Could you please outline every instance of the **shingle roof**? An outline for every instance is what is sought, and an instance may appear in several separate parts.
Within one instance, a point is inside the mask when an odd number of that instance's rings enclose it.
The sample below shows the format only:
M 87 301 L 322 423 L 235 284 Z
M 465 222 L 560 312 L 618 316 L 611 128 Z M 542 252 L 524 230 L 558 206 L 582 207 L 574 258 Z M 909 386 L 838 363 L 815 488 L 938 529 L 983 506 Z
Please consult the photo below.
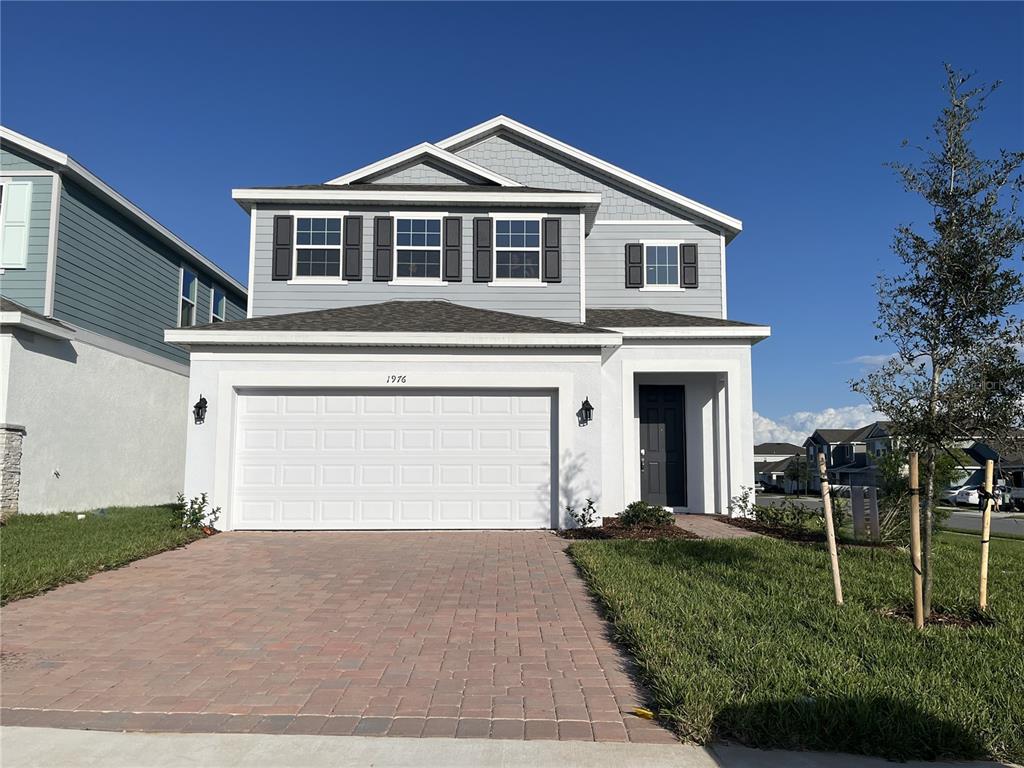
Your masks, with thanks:
M 645 308 L 632 309 L 586 308 L 587 325 L 605 328 L 630 327 L 755 327 L 755 324 L 717 318 L 704 317 Z
M 6 297 L 0 297 L 0 311 L 7 312 L 19 312 L 30 317 L 62 327 L 71 330 L 69 326 L 52 317 L 49 317 L 28 308 Z
M 293 331 L 428 333 L 563 333 L 567 334 L 594 333 L 595 329 L 586 326 L 503 312 L 475 308 L 438 300 L 424 301 L 393 301 L 348 307 L 266 316 L 244 320 L 203 325 L 188 330 L 232 331 Z
M 804 449 L 799 446 L 786 442 L 768 442 L 754 446 L 754 454 L 769 454 L 782 455 L 786 454 L 793 455 L 804 453 Z
M 849 441 L 852 436 L 861 431 L 861 429 L 819 429 L 814 431 L 828 443 L 840 443 Z

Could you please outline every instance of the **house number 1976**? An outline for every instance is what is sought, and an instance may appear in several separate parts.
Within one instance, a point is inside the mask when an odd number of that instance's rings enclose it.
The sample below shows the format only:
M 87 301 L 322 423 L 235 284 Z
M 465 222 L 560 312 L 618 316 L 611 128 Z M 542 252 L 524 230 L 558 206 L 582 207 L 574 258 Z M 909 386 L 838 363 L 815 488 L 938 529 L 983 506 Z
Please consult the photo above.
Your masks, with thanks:
M 406 375 L 389 375 L 386 380 L 386 383 L 391 384 L 403 384 L 407 382 Z

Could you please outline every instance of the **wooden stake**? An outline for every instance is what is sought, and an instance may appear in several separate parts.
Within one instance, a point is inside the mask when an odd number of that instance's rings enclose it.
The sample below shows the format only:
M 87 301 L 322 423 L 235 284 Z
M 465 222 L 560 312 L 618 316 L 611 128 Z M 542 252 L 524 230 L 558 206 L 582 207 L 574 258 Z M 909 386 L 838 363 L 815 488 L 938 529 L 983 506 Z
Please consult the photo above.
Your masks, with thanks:
M 983 511 L 981 543 L 980 584 L 979 597 L 979 608 L 984 611 L 987 607 L 988 570 L 989 558 L 989 547 L 991 524 L 991 514 L 993 503 L 993 486 L 994 464 L 993 460 L 986 460 L 984 488 L 987 495 Z
M 877 488 L 873 487 L 867 487 L 867 499 L 869 526 L 871 530 L 871 536 L 874 543 L 881 543 L 881 535 Z
M 818 453 L 819 473 L 821 488 L 826 535 L 830 557 L 836 604 L 843 605 L 843 599 L 837 548 L 832 511 L 832 504 L 824 454 Z
M 864 487 L 860 486 L 851 486 L 851 509 L 853 525 L 853 532 L 856 539 L 861 540 L 866 538 L 865 512 L 864 507 L 865 498 Z
M 919 463 L 918 452 L 910 452 L 909 461 L 910 505 L 910 528 L 914 602 L 914 620 L 916 629 L 924 629 L 923 578 L 921 556 L 921 540 L 919 470 Z

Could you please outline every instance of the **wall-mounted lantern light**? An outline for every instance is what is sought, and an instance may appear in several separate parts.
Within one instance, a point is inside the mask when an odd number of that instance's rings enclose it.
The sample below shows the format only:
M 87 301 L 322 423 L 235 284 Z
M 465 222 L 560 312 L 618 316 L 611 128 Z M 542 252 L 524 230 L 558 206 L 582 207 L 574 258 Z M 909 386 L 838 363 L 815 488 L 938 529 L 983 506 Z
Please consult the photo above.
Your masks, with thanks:
M 194 423 L 198 425 L 204 423 L 207 411 L 207 399 L 201 395 L 199 399 L 193 407 Z
M 587 396 L 582 403 L 580 410 L 578 414 L 579 420 L 581 426 L 588 424 L 593 418 L 594 409 Z

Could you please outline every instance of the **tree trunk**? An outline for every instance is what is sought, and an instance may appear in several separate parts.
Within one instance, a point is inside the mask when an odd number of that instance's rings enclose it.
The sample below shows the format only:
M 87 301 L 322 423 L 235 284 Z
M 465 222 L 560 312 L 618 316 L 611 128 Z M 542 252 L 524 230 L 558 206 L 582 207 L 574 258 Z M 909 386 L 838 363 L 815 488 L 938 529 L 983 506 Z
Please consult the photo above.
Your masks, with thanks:
M 929 448 L 926 453 L 926 463 L 924 475 L 924 507 L 922 517 L 923 532 L 922 541 L 923 599 L 925 620 L 930 616 L 933 578 L 932 567 L 932 545 L 933 509 L 935 493 L 934 482 L 936 466 L 936 453 L 934 449 Z

